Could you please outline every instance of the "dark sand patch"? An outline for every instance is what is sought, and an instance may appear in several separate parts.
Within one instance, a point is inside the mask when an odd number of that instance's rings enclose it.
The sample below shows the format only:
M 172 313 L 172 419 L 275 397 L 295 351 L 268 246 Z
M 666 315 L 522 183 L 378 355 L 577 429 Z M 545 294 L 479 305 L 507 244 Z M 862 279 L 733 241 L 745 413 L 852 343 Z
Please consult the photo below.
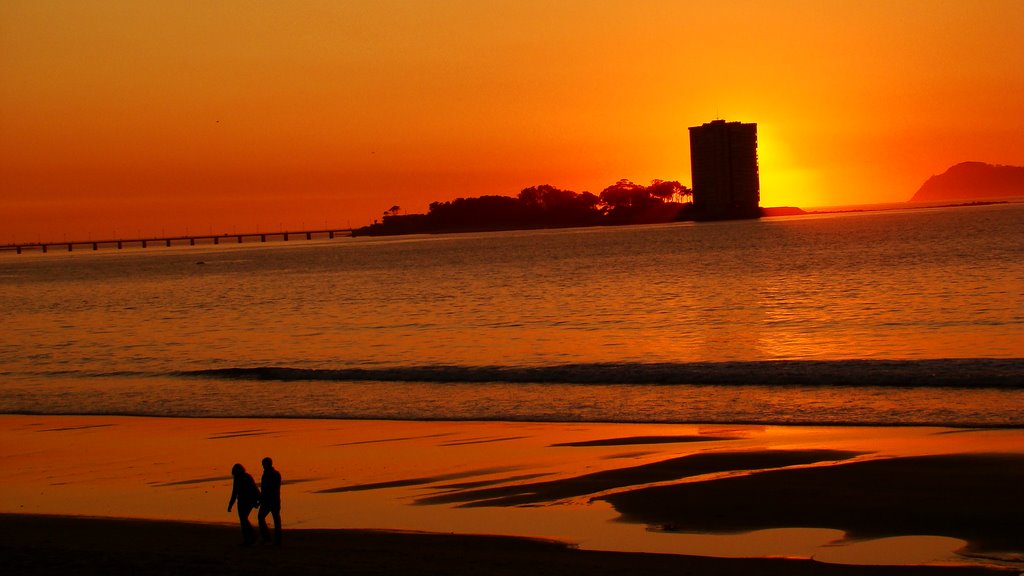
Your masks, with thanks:
M 552 473 L 535 473 L 531 474 L 524 474 L 489 480 L 486 480 L 437 485 L 436 488 L 442 490 L 462 490 L 490 486 L 512 482 L 535 479 L 539 477 L 550 476 Z
M 290 479 L 286 478 L 282 480 L 282 485 L 291 485 L 304 483 L 318 481 L 324 479 L 321 477 L 308 477 L 302 478 Z
M 444 443 L 440 444 L 440 446 L 450 447 L 451 446 L 459 446 L 476 444 L 500 442 L 516 440 L 527 438 L 527 436 L 510 436 L 508 437 L 490 438 Z
M 232 481 L 232 476 L 223 476 L 199 478 L 166 482 L 150 482 L 149 484 L 156 488 L 172 487 L 194 485 L 217 482 L 227 483 Z M 310 478 L 286 479 L 282 481 L 282 485 L 292 485 L 319 480 L 322 478 L 312 477 Z
M 571 442 L 552 444 L 551 447 L 581 447 L 604 446 L 618 446 L 651 444 L 682 443 L 729 440 L 736 440 L 732 437 L 710 436 L 680 435 L 675 436 L 640 436 L 602 439 L 586 441 Z
M 937 436 L 951 435 L 960 434 L 970 434 L 982 431 L 990 430 L 987 428 L 960 428 L 958 429 L 943 430 L 933 433 Z
M 861 454 L 855 452 L 828 450 L 766 450 L 745 452 L 713 452 L 699 453 L 638 466 L 609 470 L 565 479 L 455 492 L 416 499 L 416 504 L 440 504 L 461 503 L 463 507 L 482 506 L 509 506 L 535 504 L 594 494 L 608 490 L 649 483 L 676 480 L 704 474 L 745 470 L 756 470 L 847 459 Z
M 211 482 L 229 482 L 233 478 L 229 475 L 225 476 L 210 477 L 191 479 L 159 483 L 151 484 L 155 487 L 169 487 L 190 485 L 201 484 Z
M 225 439 L 242 437 L 266 435 L 271 433 L 270 431 L 262 430 L 244 430 L 242 431 L 230 432 L 209 436 L 208 439 L 213 440 Z
M 608 460 L 622 459 L 626 459 L 640 457 L 649 455 L 658 453 L 657 452 L 645 451 L 638 451 L 636 452 L 631 452 L 612 454 L 601 457 L 601 459 Z
M 681 531 L 726 533 L 789 526 L 832 528 L 846 531 L 853 537 L 877 537 L 907 535 L 947 536 L 967 540 L 975 551 L 1024 552 L 1024 530 L 1019 529 L 1024 513 L 1024 456 L 1013 454 L 979 454 L 907 457 L 839 464 L 833 466 L 771 471 L 746 476 L 633 490 L 603 497 L 627 520 L 668 526 Z
M 96 428 L 105 428 L 115 426 L 112 424 L 95 424 L 93 425 L 86 425 L 52 428 L 36 430 L 36 432 L 56 432 L 73 431 Z
M 884 567 L 829 565 L 806 560 L 768 559 L 726 559 L 671 555 L 582 551 L 559 543 L 508 537 L 345 530 L 286 530 L 284 547 L 238 547 L 238 527 L 230 526 L 151 521 L 42 516 L 0 515 L 0 552 L 6 573 L 24 575 L 49 575 L 150 574 L 160 576 L 215 574 L 219 576 L 279 574 L 373 576 L 407 576 L 411 574 L 481 575 L 600 576 L 627 574 L 672 574 L 694 576 L 733 576 L 741 573 L 768 576 L 993 576 L 1004 573 L 972 567 Z
M 333 444 L 331 446 L 351 446 L 369 444 L 380 443 L 399 442 L 413 440 L 435 438 L 455 435 L 452 433 L 442 433 L 440 434 L 435 434 L 415 436 L 410 436 L 358 441 Z
M 319 490 L 315 493 L 340 493 L 415 486 L 432 484 L 445 481 L 512 471 L 518 469 L 514 467 L 503 467 L 501 468 L 490 468 L 424 477 L 409 478 L 382 482 L 359 484 Z

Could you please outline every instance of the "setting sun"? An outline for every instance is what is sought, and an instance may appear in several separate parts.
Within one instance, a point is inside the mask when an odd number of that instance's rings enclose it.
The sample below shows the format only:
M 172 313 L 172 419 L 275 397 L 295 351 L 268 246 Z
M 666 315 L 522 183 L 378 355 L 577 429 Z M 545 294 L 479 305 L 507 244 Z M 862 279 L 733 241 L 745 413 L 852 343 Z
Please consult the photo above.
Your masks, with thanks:
M 825 206 L 830 203 L 830 197 L 823 181 L 813 169 L 800 163 L 785 142 L 779 140 L 772 125 L 758 124 L 758 151 L 762 206 L 791 206 L 804 208 Z

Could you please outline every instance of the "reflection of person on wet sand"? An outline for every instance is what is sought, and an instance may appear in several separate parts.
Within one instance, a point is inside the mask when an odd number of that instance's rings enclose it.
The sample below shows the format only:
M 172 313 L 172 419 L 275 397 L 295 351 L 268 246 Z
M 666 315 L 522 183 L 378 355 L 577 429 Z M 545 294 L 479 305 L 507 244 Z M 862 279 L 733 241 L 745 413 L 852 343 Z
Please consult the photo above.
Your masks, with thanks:
M 260 492 L 252 476 L 246 472 L 241 464 L 237 463 L 232 467 L 233 487 L 227 510 L 230 513 L 237 499 L 237 510 L 243 538 L 243 546 L 253 545 L 255 539 L 254 529 L 249 519 L 249 515 L 253 508 L 258 507 L 260 500 Z
M 274 532 L 273 543 L 281 545 L 282 530 L 280 514 L 281 505 L 280 492 L 282 480 L 280 472 L 273 467 L 273 463 L 271 457 L 265 457 L 262 461 L 264 472 L 261 479 L 261 487 L 262 493 L 260 507 L 258 514 L 258 523 L 263 543 L 267 543 L 271 541 L 269 530 L 266 520 L 268 514 L 272 515 L 274 523 Z

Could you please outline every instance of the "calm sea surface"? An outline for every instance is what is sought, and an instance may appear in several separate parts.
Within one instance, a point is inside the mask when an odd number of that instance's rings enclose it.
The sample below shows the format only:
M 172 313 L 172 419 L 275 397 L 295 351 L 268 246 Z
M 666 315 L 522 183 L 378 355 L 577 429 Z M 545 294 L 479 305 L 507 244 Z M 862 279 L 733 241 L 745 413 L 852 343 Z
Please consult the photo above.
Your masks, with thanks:
M 1001 425 L 1024 426 L 1024 204 L 843 214 L 715 223 L 147 249 L 0 256 L 0 412 L 224 416 L 592 421 Z

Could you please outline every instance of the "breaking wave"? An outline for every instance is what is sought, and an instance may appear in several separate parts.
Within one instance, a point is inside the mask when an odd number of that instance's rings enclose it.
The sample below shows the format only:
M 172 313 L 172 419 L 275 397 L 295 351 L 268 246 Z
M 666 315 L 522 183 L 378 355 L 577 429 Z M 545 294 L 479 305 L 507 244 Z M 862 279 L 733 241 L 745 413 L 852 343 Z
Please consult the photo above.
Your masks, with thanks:
M 276 366 L 233 367 L 176 372 L 173 376 L 256 381 L 353 381 L 455 383 L 475 383 L 695 385 L 709 384 L 722 385 L 937 387 L 994 388 L 1024 388 L 1024 359 L 937 359 L 933 360 L 900 360 L 766 361 L 698 363 L 590 363 L 538 366 L 467 366 L 437 365 L 361 368 L 317 369 Z

